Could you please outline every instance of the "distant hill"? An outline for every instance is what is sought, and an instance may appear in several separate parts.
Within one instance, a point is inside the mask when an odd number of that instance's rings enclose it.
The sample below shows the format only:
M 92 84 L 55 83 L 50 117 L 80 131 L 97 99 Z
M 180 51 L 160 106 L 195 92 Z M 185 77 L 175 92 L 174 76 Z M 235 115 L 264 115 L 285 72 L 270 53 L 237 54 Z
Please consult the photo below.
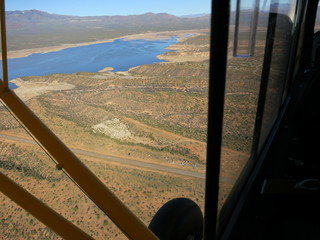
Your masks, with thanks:
M 58 44 L 79 42 L 94 41 L 108 38 L 112 38 L 122 36 L 128 34 L 138 33 L 148 31 L 158 31 L 177 30 L 192 29 L 209 28 L 210 24 L 210 15 L 195 17 L 179 17 L 165 13 L 147 13 L 140 15 L 116 16 L 90 16 L 86 17 L 63 15 L 53 14 L 37 10 L 27 10 L 25 11 L 10 11 L 6 12 L 9 50 L 57 45 Z
M 209 15 L 190 18 L 191 17 L 178 17 L 165 13 L 160 13 L 156 14 L 152 13 L 147 13 L 140 15 L 116 16 L 92 16 L 85 17 L 51 14 L 46 12 L 35 10 L 29 10 L 25 11 L 7 11 L 7 21 L 8 31 L 23 31 L 25 30 L 40 31 L 44 25 L 48 31 L 53 29 L 57 30 L 57 26 L 72 29 L 83 28 L 106 28 L 119 29 L 132 28 L 132 27 L 140 29 L 144 28 L 150 30 L 161 28 L 162 29 L 179 29 L 207 27 L 209 26 L 209 21 L 210 17 Z
M 160 24 L 165 23 L 169 21 L 174 24 L 179 24 L 180 18 L 166 13 L 160 13 L 156 14 L 152 13 L 146 13 L 141 15 L 113 16 L 90 16 L 84 17 L 67 15 L 63 15 L 53 14 L 37 10 L 28 10 L 24 11 L 10 11 L 6 12 L 8 26 L 14 26 L 10 24 L 18 23 L 23 24 L 26 28 L 29 24 L 33 24 L 40 25 L 45 23 L 60 24 L 68 24 L 72 25 L 83 24 L 93 25 L 108 26 L 116 24 L 120 27 L 124 24 L 135 25 L 148 25 L 156 23 Z
M 183 15 L 178 17 L 183 18 L 193 18 L 202 17 L 206 17 L 210 16 L 210 14 L 204 13 L 200 14 Z

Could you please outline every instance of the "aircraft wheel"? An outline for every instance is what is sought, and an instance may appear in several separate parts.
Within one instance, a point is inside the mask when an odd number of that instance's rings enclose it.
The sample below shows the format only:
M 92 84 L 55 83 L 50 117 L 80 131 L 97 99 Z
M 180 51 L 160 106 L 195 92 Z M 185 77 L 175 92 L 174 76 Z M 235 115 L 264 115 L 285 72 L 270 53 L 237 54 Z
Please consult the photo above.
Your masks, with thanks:
M 197 204 L 191 200 L 186 198 L 178 198 L 169 201 L 160 208 L 151 221 L 149 225 L 149 229 L 157 236 L 162 240 L 201 240 L 203 233 L 203 216 L 201 210 Z

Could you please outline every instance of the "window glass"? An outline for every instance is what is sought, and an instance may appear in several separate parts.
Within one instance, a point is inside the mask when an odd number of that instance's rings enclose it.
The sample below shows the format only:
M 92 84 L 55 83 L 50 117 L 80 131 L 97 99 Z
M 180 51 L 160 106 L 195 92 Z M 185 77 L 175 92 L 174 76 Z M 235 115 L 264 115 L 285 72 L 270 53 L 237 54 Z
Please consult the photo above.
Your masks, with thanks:
M 282 6 L 285 4 L 280 1 L 278 6 L 271 7 L 270 24 L 274 24 L 274 30 L 270 30 L 269 38 L 273 39 L 272 44 L 270 40 L 270 50 L 271 58 L 269 62 L 265 61 L 265 75 L 263 80 L 267 82 L 266 98 L 265 99 L 263 117 L 262 126 L 260 135 L 259 146 L 261 148 L 277 117 L 281 105 L 283 93 L 286 81 L 286 77 L 288 72 L 289 54 L 291 44 L 293 28 L 293 19 L 292 15 L 295 11 L 295 5 L 293 1 L 285 7 Z
M 312 67 L 317 66 L 319 65 L 320 57 L 320 20 L 320 3 L 319 3 L 317 8 L 317 12 L 315 25 L 314 32 L 316 34 L 314 34 L 312 50 L 311 61 L 311 65 Z
M 72 10 L 82 9 L 89 1 L 76 1 L 77 9 L 70 2 L 61 4 L 54 2 L 40 2 L 34 6 L 32 1 L 17 4 L 13 1 L 7 1 L 7 29 L 10 85 L 12 89 L 30 108 L 98 177 L 108 187 L 147 225 L 160 207 L 173 198 L 184 197 L 192 199 L 203 209 L 204 199 L 207 118 L 210 22 L 210 0 L 200 2 L 194 1 L 183 2 L 183 6 L 192 10 L 189 14 L 177 13 L 183 9 L 175 1 L 163 5 L 168 13 L 150 13 L 157 4 L 134 5 L 133 9 L 120 7 L 128 14 L 120 13 L 116 16 L 118 9 L 107 4 L 103 6 L 91 2 L 86 11 L 80 16 L 65 13 L 70 4 Z M 97 239 L 126 239 L 123 235 L 93 203 L 65 176 L 52 183 L 41 178 L 36 180 L 37 184 L 25 186 L 27 189 L 64 214 L 70 220 Z M 45 155 L 41 149 L 32 149 L 23 139 L 31 140 L 30 136 L 17 122 L 7 123 L 9 113 L 4 110 L 0 120 L 0 140 L 9 135 L 15 137 L 14 148 L 6 144 L 10 157 L 11 151 L 26 152 L 31 156 Z M 49 159 L 45 159 L 43 168 L 44 174 L 48 171 L 58 174 L 54 164 L 49 164 Z M 23 231 L 31 232 L 29 226 L 23 226 L 17 232 L 16 238 L 20 238 Z M 91 11 L 96 11 L 103 15 L 89 16 Z M 43 186 L 47 187 L 50 194 L 44 195 Z M 100 9 L 113 9 L 114 12 L 101 12 Z M 129 12 L 138 7 L 139 13 Z M 8 223 L 14 225 L 15 216 Z M 20 164 L 26 164 L 22 158 Z M 177 4 L 177 9 L 170 4 Z M 20 181 L 25 181 L 22 174 Z
M 230 42 L 227 72 L 227 76 L 225 100 L 223 139 L 220 179 L 220 202 L 219 207 L 221 207 L 238 178 L 240 174 L 248 162 L 252 153 L 261 148 L 274 123 L 283 99 L 283 91 L 286 81 L 290 42 L 292 34 L 292 24 L 295 11 L 295 1 L 260 1 L 260 6 L 258 15 L 255 46 L 254 47 L 254 56 L 246 58 L 236 58 L 231 55 L 233 48 L 232 42 L 233 38 L 235 13 L 232 10 L 230 21 L 230 37 L 232 38 Z M 254 8 L 243 9 L 241 14 L 251 16 L 253 15 Z M 235 9 L 236 1 L 232 1 L 232 9 Z M 256 145 L 256 141 L 258 136 L 260 146 Z M 243 34 L 248 35 L 248 32 L 244 31 L 239 35 Z M 266 41 L 267 37 L 269 40 L 267 45 Z M 251 149 L 254 145 L 256 149 Z M 242 26 L 242 29 L 247 29 Z
M 320 2 L 318 5 L 317 12 L 316 21 L 315 28 L 315 32 L 319 31 L 320 29 Z
M 256 114 L 263 61 L 268 18 L 268 10 L 260 8 L 257 21 L 257 29 L 254 46 L 254 53 L 251 57 L 243 58 L 237 58 L 232 55 L 233 49 L 234 34 L 236 13 L 232 10 L 230 21 L 230 33 L 229 31 L 230 41 L 227 69 L 227 76 L 225 98 L 224 120 L 222 144 L 221 168 L 220 173 L 220 200 L 219 207 L 221 207 L 228 196 L 230 191 L 237 180 L 243 168 L 250 156 L 253 139 Z M 242 16 L 245 20 L 245 15 L 253 16 L 253 8 L 242 9 Z M 240 40 L 242 35 L 248 35 L 248 27 L 241 26 L 242 32 L 238 33 Z M 232 9 L 235 9 L 236 1 L 232 1 Z M 250 25 L 250 20 L 246 22 Z
M 2 61 L 0 63 L 0 79 L 3 80 L 3 76 L 2 65 Z M 0 60 L 2 60 L 2 51 L 2 47 L 0 47 Z M 1 31 L 0 34 L 0 43 L 1 45 L 0 46 L 2 46 L 2 42 Z M 0 24 L 1 22 L 1 15 L 0 17 Z

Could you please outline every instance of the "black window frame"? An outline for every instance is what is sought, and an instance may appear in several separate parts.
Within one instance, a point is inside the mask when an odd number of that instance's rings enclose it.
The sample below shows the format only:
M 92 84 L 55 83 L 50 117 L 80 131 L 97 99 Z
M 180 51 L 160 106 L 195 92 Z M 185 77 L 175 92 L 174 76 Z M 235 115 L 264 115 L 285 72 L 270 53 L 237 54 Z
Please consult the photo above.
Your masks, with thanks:
M 290 101 L 290 97 L 289 93 L 299 76 L 307 66 L 305 64 L 311 50 L 304 42 L 310 42 L 311 31 L 315 21 L 316 13 L 315 6 L 318 6 L 318 0 L 297 0 L 296 5 L 296 11 L 295 32 L 293 32 L 286 77 L 283 82 L 284 84 L 282 95 L 281 105 L 278 112 L 278 117 L 263 144 L 260 152 L 258 151 L 261 126 L 261 115 L 256 120 L 256 127 L 252 152 L 247 164 L 232 191 L 220 215 L 217 210 L 219 193 L 219 177 L 221 150 L 222 126 L 224 103 L 224 97 L 226 78 L 226 72 L 227 60 L 223 56 L 227 57 L 229 26 L 230 1 L 226 1 L 212 0 L 212 7 L 211 34 L 210 59 L 209 102 L 208 120 L 207 161 L 206 193 L 205 202 L 205 228 L 204 239 L 227 239 L 241 213 L 243 205 L 250 191 L 259 190 L 253 187 L 266 163 L 266 158 L 279 129 L 285 113 Z M 263 78 L 259 95 L 258 113 L 262 113 L 267 89 L 268 78 Z M 271 66 L 267 58 L 265 68 Z

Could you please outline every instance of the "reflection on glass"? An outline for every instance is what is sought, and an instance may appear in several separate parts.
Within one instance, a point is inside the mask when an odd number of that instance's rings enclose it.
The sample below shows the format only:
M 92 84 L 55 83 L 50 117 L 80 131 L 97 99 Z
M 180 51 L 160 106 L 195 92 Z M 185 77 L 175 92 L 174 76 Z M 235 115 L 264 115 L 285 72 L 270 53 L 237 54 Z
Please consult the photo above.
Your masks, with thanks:
M 274 0 L 270 1 L 263 1 L 260 8 L 257 31 L 256 51 L 252 57 L 245 59 L 234 58 L 230 55 L 228 61 L 228 65 L 225 100 L 223 140 L 223 144 L 221 164 L 220 199 L 220 207 L 222 206 L 230 191 L 251 156 L 251 153 L 259 149 L 252 149 L 253 146 L 261 147 L 265 140 L 273 125 L 283 99 L 283 80 L 286 76 L 292 30 L 292 22 L 294 18 L 295 6 L 295 1 L 279 1 Z M 260 136 L 259 141 L 259 146 L 254 145 L 257 136 Z M 256 118 L 260 119 L 262 115 L 261 125 L 256 123 Z M 262 113 L 257 113 L 258 105 L 259 99 L 259 109 L 263 109 Z M 231 15 L 231 24 L 230 29 L 233 29 L 232 23 L 234 22 Z M 232 30 L 230 33 L 232 37 Z
M 225 98 L 224 121 L 222 144 L 222 150 L 220 174 L 220 198 L 219 207 L 221 208 L 229 193 L 240 174 L 243 168 L 250 156 L 253 137 L 257 106 L 264 52 L 268 15 L 266 12 L 259 12 L 259 16 L 257 24 L 255 51 L 254 56 L 247 58 L 235 58 L 232 54 L 232 49 L 230 49 L 227 68 L 227 76 Z M 230 24 L 230 37 L 234 36 L 232 31 L 234 21 L 232 13 L 231 15 Z M 252 12 L 247 14 L 251 16 Z
M 234 57 L 249 57 L 254 54 L 256 35 L 258 21 L 259 5 L 259 0 L 244 1 L 238 0 L 236 10 L 235 28 L 234 43 Z
M 281 9 L 280 6 L 272 8 L 272 11 L 270 15 L 270 23 L 269 23 L 271 27 L 269 33 L 269 38 L 273 39 L 271 49 L 272 47 L 272 52 L 270 52 L 272 55 L 270 62 L 265 64 L 266 68 L 270 69 L 268 74 L 266 95 L 264 107 L 262 126 L 260 134 L 259 144 L 259 149 L 261 148 L 266 138 L 272 127 L 277 116 L 277 114 L 280 108 L 283 94 L 284 84 L 288 69 L 289 52 L 290 48 L 292 30 L 293 24 L 292 19 L 288 16 L 290 12 L 290 8 L 286 9 Z
M 2 61 L 0 61 L 0 79 L 3 80 L 3 71 L 2 67 L 3 69 L 2 65 Z M 0 47 L 0 60 L 2 60 L 2 47 Z M 1 31 L 0 32 L 0 46 L 2 46 L 2 42 Z M 0 27 L 1 25 L 1 15 L 0 17 Z
M 316 18 L 316 20 L 314 32 L 320 31 L 320 4 L 319 2 L 318 6 Z

